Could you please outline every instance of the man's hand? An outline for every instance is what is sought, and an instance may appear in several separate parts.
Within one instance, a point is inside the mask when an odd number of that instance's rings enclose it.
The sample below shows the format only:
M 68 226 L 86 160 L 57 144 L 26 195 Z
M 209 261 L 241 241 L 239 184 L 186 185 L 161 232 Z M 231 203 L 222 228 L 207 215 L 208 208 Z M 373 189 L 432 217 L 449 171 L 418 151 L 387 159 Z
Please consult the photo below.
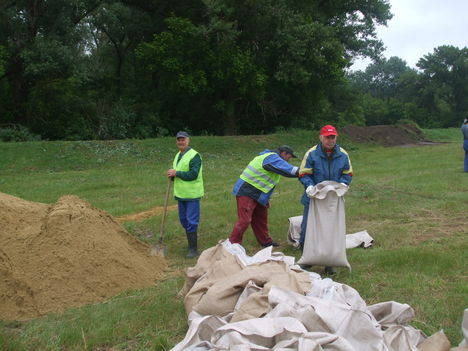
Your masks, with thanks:
M 310 197 L 311 195 L 314 191 L 314 186 L 310 185 L 312 186 L 308 186 L 306 189 L 306 194 Z
M 167 172 L 167 177 L 174 178 L 176 175 L 176 170 L 174 169 L 169 169 Z

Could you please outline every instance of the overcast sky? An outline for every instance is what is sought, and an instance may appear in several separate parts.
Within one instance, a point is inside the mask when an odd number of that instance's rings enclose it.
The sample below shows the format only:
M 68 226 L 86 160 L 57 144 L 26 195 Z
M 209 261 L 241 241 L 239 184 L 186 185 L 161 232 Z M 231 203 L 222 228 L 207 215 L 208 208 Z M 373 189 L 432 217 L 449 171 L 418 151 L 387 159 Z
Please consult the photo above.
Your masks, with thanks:
M 451 45 L 459 48 L 468 47 L 468 0 L 390 0 L 391 10 L 394 16 L 385 26 L 377 26 L 377 37 L 382 40 L 386 49 L 383 54 L 387 59 L 393 56 L 397 56 L 404 60 L 410 67 L 415 68 L 417 61 L 425 55 L 434 52 L 434 48 L 443 45 Z M 370 60 L 357 60 L 352 67 L 353 70 L 364 70 Z

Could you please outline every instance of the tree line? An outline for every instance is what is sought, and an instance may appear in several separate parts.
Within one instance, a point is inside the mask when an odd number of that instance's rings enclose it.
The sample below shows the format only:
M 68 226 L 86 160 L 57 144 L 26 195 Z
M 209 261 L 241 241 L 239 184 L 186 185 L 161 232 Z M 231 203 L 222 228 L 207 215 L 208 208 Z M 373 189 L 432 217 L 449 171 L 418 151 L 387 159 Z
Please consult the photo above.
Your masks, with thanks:
M 0 0 L 0 135 L 34 136 L 51 140 L 142 138 L 170 135 L 183 128 L 194 134 L 230 135 L 235 134 L 260 134 L 288 128 L 317 128 L 324 123 L 367 125 L 397 122 L 402 119 L 412 120 L 424 127 L 454 126 L 467 111 L 467 50 L 444 46 L 425 56 L 418 63 L 419 70 L 410 69 L 400 58 L 382 59 L 383 45 L 374 32 L 377 25 L 385 25 L 393 15 L 387 0 L 173 0 Z M 376 61 L 364 71 L 350 72 L 351 63 L 357 56 L 368 56 Z
M 397 57 L 392 57 L 387 60 L 381 59 L 370 65 L 363 71 L 354 72 L 348 75 L 348 81 L 352 95 L 356 94 L 355 99 L 359 102 L 354 113 L 361 116 L 362 122 L 369 125 L 384 124 L 391 124 L 400 119 L 410 120 L 425 128 L 443 128 L 459 126 L 468 115 L 468 47 L 460 49 L 453 46 L 445 45 L 435 48 L 433 52 L 423 56 L 416 64 L 417 69 L 412 69 L 408 67 L 405 61 Z

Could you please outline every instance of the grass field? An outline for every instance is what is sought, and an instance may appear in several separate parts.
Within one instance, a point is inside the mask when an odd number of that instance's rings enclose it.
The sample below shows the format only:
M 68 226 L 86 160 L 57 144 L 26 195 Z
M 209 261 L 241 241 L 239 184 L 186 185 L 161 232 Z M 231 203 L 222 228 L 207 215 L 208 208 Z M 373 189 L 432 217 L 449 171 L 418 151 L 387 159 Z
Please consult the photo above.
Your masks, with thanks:
M 412 325 L 429 335 L 443 329 L 454 347 L 462 340 L 461 323 L 463 309 L 468 307 L 468 281 L 466 271 L 468 251 L 468 174 L 463 173 L 463 152 L 459 128 L 443 130 L 424 130 L 428 138 L 441 144 L 411 147 L 385 147 L 357 144 L 340 137 L 339 143 L 349 152 L 354 167 L 354 180 L 346 196 L 347 233 L 367 230 L 374 239 L 373 249 L 353 249 L 348 251 L 348 259 L 353 268 L 352 273 L 340 268 L 334 280 L 354 287 L 368 304 L 392 300 L 411 305 L 417 313 Z M 74 194 L 115 216 L 137 213 L 163 204 L 167 179 L 164 172 L 170 167 L 176 149 L 173 137 L 149 140 L 0 143 L 0 192 L 39 202 L 54 203 L 61 195 Z M 0 321 L 0 350 L 168 350 L 185 337 L 187 325 L 182 299 L 176 296 L 184 281 L 183 269 L 195 264 L 195 260 L 185 260 L 186 240 L 175 211 L 169 211 L 166 222 L 166 241 L 170 268 L 165 279 L 144 290 L 126 292 L 107 301 L 28 321 Z M 229 137 L 202 136 L 192 138 L 192 145 L 203 157 L 205 188 L 206 195 L 202 201 L 199 247 L 205 249 L 228 237 L 236 218 L 235 200 L 231 193 L 232 186 L 247 163 L 261 150 L 285 144 L 291 145 L 300 157 L 317 141 L 317 132 L 298 130 L 270 135 Z M 278 249 L 299 259 L 300 253 L 287 245 L 288 217 L 303 214 L 299 200 L 303 190 L 297 179 L 282 179 L 275 192 L 269 214 L 270 231 L 273 238 L 283 244 Z M 144 235 L 150 231 L 159 233 L 160 215 L 141 222 L 129 222 L 124 225 L 130 233 L 149 243 L 157 241 Z M 259 249 L 249 228 L 243 243 L 250 255 Z M 300 159 L 291 162 L 299 166 Z

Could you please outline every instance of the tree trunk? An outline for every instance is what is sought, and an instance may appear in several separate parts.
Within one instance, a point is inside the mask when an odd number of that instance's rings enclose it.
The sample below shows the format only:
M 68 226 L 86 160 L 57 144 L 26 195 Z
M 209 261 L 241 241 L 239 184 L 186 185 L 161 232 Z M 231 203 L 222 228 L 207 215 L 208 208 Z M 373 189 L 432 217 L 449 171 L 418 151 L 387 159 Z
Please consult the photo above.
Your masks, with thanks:
M 233 99 L 229 99 L 228 101 L 228 105 L 225 112 L 223 123 L 223 134 L 226 135 L 237 135 L 238 133 L 238 127 L 236 118 L 235 113 L 235 105 Z

